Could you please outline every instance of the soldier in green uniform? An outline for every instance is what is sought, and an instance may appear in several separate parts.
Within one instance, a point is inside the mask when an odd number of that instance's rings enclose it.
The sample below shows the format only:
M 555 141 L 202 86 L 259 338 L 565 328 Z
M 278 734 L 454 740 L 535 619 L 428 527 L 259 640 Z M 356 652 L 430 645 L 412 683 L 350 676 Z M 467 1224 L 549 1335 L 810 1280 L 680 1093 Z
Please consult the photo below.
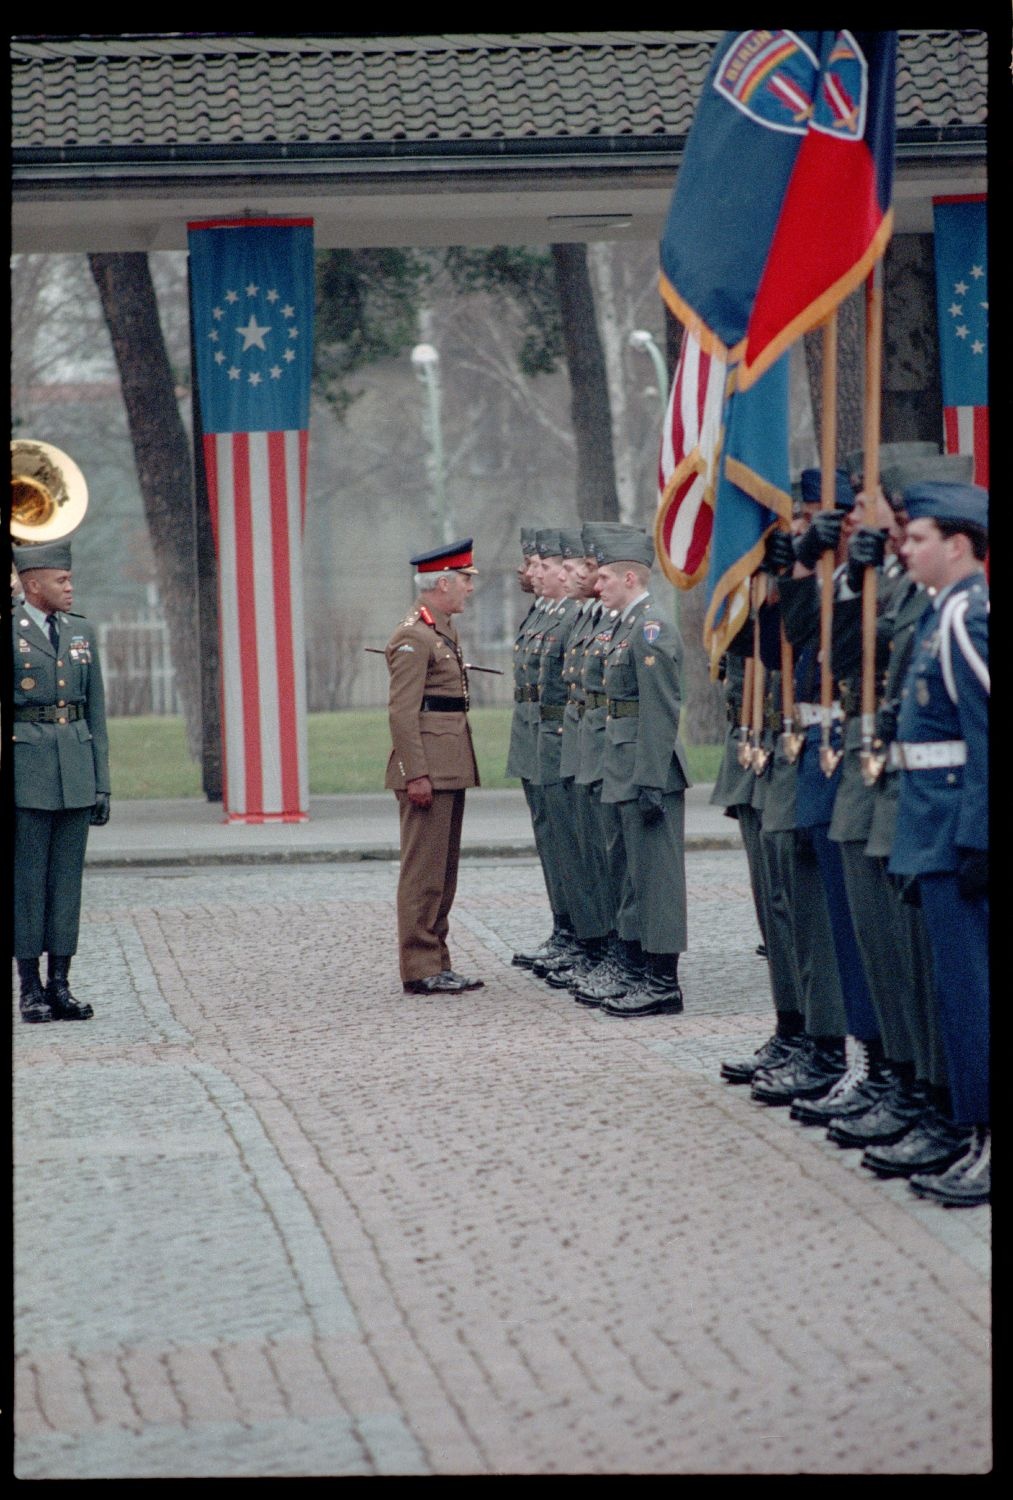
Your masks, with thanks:
M 628 877 L 618 921 L 619 936 L 639 942 L 645 961 L 645 977 L 638 987 L 601 1005 L 611 1015 L 630 1016 L 681 1012 L 684 1002 L 678 979 L 678 955 L 686 949 L 686 893 L 684 847 L 684 792 L 690 784 L 684 750 L 678 737 L 681 696 L 682 641 L 678 631 L 649 590 L 650 571 L 654 558 L 653 540 L 633 526 L 617 526 L 600 542 L 598 592 L 606 607 L 620 612 L 605 656 L 604 683 L 607 705 L 602 802 L 618 808 L 618 830 Z
M 70 993 L 68 972 L 78 944 L 83 873 L 89 825 L 103 826 L 109 818 L 110 786 L 104 692 L 95 628 L 82 615 L 71 612 L 73 592 L 69 541 L 16 546 L 13 555 L 24 593 L 11 612 L 14 671 L 14 946 L 20 981 L 20 1011 L 23 1021 L 84 1020 L 93 1017 L 93 1006 Z M 46 987 L 42 987 L 39 959 L 48 954 Z
M 596 594 L 597 560 L 588 555 L 580 528 L 560 530 L 566 596 L 574 603 L 573 617 L 564 641 L 561 676 L 568 693 L 562 723 L 559 770 L 569 806 L 569 821 L 578 854 L 575 870 L 571 861 L 572 882 L 577 888 L 571 902 L 579 951 L 558 963 L 544 975 L 550 987 L 566 989 L 585 979 L 604 957 L 614 926 L 614 909 L 606 869 L 601 827 L 587 784 L 578 782 L 581 754 L 581 728 L 585 707 L 582 673 L 583 660 L 596 635 L 603 608 Z
M 566 905 L 566 896 L 552 852 L 543 794 L 537 780 L 538 725 L 538 681 L 540 622 L 549 602 L 540 594 L 541 562 L 537 548 L 538 528 L 521 527 L 522 566 L 518 570 L 518 579 L 523 593 L 531 595 L 532 601 L 518 629 L 514 645 L 514 703 L 506 769 L 507 775 L 519 778 L 531 818 L 533 833 L 553 920 L 550 937 L 533 950 L 514 953 L 512 961 L 515 965 L 528 968 L 537 960 L 556 954 L 573 933 Z

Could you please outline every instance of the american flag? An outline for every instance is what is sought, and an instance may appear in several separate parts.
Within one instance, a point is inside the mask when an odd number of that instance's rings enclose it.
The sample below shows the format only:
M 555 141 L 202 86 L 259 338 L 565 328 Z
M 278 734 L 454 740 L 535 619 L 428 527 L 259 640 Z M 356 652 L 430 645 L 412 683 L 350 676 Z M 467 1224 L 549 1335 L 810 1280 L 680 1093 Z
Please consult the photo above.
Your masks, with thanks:
M 655 524 L 656 550 L 661 567 L 669 579 L 680 588 L 690 588 L 706 574 L 713 520 L 726 366 L 717 355 L 705 352 L 694 334 L 686 330 L 664 421 L 659 458 L 659 503 Z
M 974 455 L 974 481 L 987 489 L 989 485 L 988 301 L 987 202 L 985 195 L 933 198 L 937 304 L 944 424 L 944 451 Z
M 189 224 L 191 311 L 207 478 L 218 557 L 223 710 L 223 801 L 229 822 L 305 822 L 308 812 L 302 541 L 305 511 L 314 296 L 313 225 L 310 219 L 206 220 Z

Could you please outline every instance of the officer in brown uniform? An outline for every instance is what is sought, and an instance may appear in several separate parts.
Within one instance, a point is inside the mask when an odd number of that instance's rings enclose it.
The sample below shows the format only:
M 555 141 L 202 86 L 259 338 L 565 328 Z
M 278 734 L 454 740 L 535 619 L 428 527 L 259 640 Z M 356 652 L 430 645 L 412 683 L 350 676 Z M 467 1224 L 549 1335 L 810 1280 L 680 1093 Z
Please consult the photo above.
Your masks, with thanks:
M 466 669 L 452 617 L 463 609 L 475 586 L 471 537 L 412 558 L 419 598 L 385 647 L 390 677 L 389 712 L 392 746 L 384 786 L 395 791 L 399 805 L 401 861 L 397 900 L 400 971 L 405 993 L 454 994 L 482 987 L 483 981 L 454 973 L 446 941 L 449 915 L 456 891 L 465 789 L 480 784 L 467 714 L 469 698 Z

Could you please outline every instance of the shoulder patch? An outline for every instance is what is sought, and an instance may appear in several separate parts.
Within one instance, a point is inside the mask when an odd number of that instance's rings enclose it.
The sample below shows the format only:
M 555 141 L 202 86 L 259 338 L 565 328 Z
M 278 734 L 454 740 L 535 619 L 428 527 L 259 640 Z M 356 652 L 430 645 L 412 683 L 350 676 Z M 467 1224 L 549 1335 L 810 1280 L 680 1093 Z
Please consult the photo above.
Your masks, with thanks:
M 643 635 L 648 644 L 652 643 L 657 639 L 661 632 L 661 623 L 656 620 L 645 620 L 643 626 Z

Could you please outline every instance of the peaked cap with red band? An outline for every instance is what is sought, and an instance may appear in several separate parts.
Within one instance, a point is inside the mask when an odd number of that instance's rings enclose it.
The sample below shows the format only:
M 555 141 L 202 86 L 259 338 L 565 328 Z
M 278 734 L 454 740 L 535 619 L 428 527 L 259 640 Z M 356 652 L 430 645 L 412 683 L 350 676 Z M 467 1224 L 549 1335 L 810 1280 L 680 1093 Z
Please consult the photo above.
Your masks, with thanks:
M 410 563 L 417 573 L 425 574 L 455 571 L 477 575 L 478 570 L 473 566 L 473 538 L 467 538 L 410 558 Z

